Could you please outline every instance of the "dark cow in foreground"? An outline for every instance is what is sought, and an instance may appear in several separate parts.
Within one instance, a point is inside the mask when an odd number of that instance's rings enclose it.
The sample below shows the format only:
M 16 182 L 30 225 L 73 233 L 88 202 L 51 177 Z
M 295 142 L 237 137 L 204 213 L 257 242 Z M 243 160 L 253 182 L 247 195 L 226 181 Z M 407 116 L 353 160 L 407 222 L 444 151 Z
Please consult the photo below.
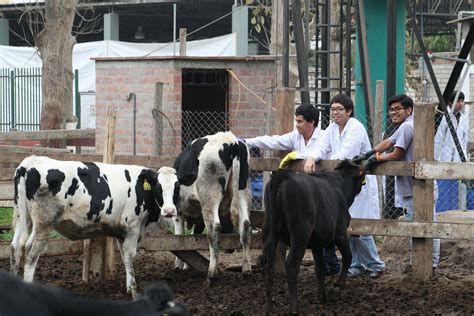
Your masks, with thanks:
M 133 263 L 139 239 L 143 237 L 147 224 L 158 221 L 161 212 L 166 216 L 176 213 L 175 205 L 179 195 L 179 186 L 174 168 L 163 167 L 157 172 L 151 169 L 139 166 L 113 165 L 98 163 L 85 163 L 74 161 L 59 161 L 44 157 L 32 156 L 24 159 L 18 167 L 14 178 L 15 188 L 15 204 L 13 216 L 14 236 L 11 245 L 11 272 L 16 275 L 23 255 L 25 260 L 24 271 L 24 281 L 32 281 L 39 256 L 46 251 L 49 233 L 53 228 L 62 235 L 72 240 L 95 238 L 101 236 L 115 237 L 125 266 L 127 291 L 135 297 L 136 291 Z
M 132 315 L 136 316 L 169 315 L 184 316 L 189 315 L 187 308 L 182 304 L 174 302 L 174 295 L 168 285 L 163 282 L 155 282 L 146 287 L 143 295 L 130 302 L 122 302 L 81 296 L 65 289 L 48 285 L 39 284 L 35 282 L 31 283 L 25 283 L 20 279 L 6 272 L 0 272 L 0 315 L 5 316 L 21 316 L 26 315 L 49 316 L 109 315 L 120 316 L 127 316 Z
M 323 252 L 323 248 L 335 244 L 341 252 L 342 258 L 342 268 L 338 281 L 338 286 L 342 288 L 352 259 L 352 255 L 349 246 L 347 232 L 351 217 L 348 210 L 355 197 L 360 191 L 365 177 L 362 168 L 356 164 L 347 160 L 340 163 L 334 171 L 324 171 L 310 175 L 284 170 L 274 172 L 265 189 L 265 206 L 266 216 L 263 231 L 263 259 L 266 296 L 265 309 L 268 314 L 272 309 L 271 295 L 275 262 L 275 251 L 279 240 L 291 247 L 286 260 L 286 269 L 287 279 L 290 296 L 290 313 L 298 312 L 297 297 L 297 279 L 301 262 L 305 253 L 306 249 L 312 249 L 319 286 L 319 297 L 322 303 L 325 299 L 324 279 L 325 275 Z
M 238 139 L 230 132 L 222 133 L 223 132 L 197 139 L 188 144 L 186 148 L 179 154 L 174 164 L 181 185 L 178 207 L 178 213 L 174 221 L 176 234 L 183 234 L 184 224 L 183 218 L 192 223 L 198 222 L 203 219 L 208 232 L 208 236 L 210 252 L 210 262 L 208 270 L 208 282 L 218 275 L 218 248 L 222 224 L 220 219 L 230 212 L 232 222 L 239 232 L 243 251 L 243 261 L 242 272 L 251 273 L 251 267 L 249 254 L 250 238 L 250 224 L 248 210 L 248 203 L 249 199 L 248 184 L 249 171 L 248 162 L 249 153 L 246 144 Z M 182 267 L 181 262 L 177 259 L 176 267 Z

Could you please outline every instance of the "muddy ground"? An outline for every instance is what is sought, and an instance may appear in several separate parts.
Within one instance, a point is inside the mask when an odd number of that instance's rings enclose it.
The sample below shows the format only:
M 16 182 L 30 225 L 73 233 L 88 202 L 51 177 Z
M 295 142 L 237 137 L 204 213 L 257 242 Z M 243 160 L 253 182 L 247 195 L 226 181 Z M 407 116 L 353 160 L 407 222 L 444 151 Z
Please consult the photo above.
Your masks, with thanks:
M 300 271 L 299 284 L 300 311 L 305 314 L 325 313 L 363 314 L 370 313 L 421 314 L 474 314 L 474 242 L 460 242 L 442 241 L 442 259 L 435 278 L 426 283 L 413 281 L 408 272 L 403 271 L 408 263 L 407 242 L 399 238 L 386 238 L 383 244 L 379 244 L 380 256 L 386 263 L 386 272 L 381 278 L 374 280 L 367 277 L 348 279 L 346 287 L 341 296 L 334 295 L 328 290 L 328 301 L 322 305 L 317 298 L 317 284 L 310 252 L 306 256 Z M 193 314 L 215 314 L 236 315 L 263 314 L 264 293 L 262 272 L 256 270 L 248 277 L 242 278 L 240 273 L 225 270 L 228 265 L 240 262 L 240 252 L 221 255 L 221 276 L 212 288 L 204 287 L 205 275 L 188 270 L 184 271 L 174 271 L 174 256 L 169 252 L 153 253 L 146 253 L 140 250 L 136 262 L 136 276 L 140 289 L 148 282 L 160 279 L 166 280 L 174 290 L 178 301 L 185 303 Z M 125 290 L 125 277 L 122 263 L 117 263 L 118 272 L 116 281 L 100 282 L 86 284 L 81 281 L 82 262 L 80 256 L 73 255 L 58 257 L 40 257 L 36 275 L 38 281 L 63 287 L 84 295 L 123 300 L 130 299 Z M 275 309 L 280 314 L 288 313 L 288 302 L 286 281 L 282 277 L 275 281 L 274 292 Z M 9 262 L 3 259 L 0 263 L 0 270 L 9 270 Z M 335 277 L 326 278 L 328 286 L 335 284 Z M 254 250 L 252 256 L 254 264 L 260 251 Z

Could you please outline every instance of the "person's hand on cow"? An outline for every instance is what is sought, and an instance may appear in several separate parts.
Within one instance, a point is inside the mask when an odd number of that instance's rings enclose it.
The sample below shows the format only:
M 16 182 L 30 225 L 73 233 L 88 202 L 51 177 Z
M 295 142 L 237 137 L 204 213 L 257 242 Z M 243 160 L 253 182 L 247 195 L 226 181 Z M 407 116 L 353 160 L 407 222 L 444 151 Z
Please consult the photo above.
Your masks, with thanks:
M 375 150 L 373 148 L 365 153 L 357 155 L 352 158 L 352 161 L 356 163 L 360 163 L 361 161 L 366 160 L 371 157 L 371 156 L 375 154 Z
M 291 161 L 296 159 L 297 157 L 297 152 L 295 151 L 293 151 L 289 153 L 281 160 L 279 167 L 279 169 L 285 169 L 286 167 L 290 162 Z
M 366 162 L 365 167 L 366 172 L 370 171 L 371 170 L 379 163 L 380 159 L 380 153 L 376 153 L 374 154 L 373 154 L 368 158 Z
M 308 174 L 316 171 L 316 163 L 317 163 L 322 159 L 320 158 L 315 158 L 310 156 L 310 157 L 307 158 L 304 165 L 304 172 Z

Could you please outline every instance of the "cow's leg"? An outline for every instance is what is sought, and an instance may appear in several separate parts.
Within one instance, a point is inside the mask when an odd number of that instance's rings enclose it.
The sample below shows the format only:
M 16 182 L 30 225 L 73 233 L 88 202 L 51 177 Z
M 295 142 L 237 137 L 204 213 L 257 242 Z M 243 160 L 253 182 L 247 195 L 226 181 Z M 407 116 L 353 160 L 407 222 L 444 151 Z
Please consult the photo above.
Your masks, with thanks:
M 342 258 L 342 266 L 338 281 L 337 280 L 337 285 L 342 291 L 342 289 L 344 285 L 347 274 L 352 261 L 352 254 L 350 248 L 347 234 L 342 234 L 338 236 L 336 236 L 335 242 L 341 254 Z
M 28 282 L 32 282 L 34 278 L 34 274 L 39 256 L 47 250 L 47 244 L 49 235 L 51 231 L 51 225 L 45 224 L 40 223 L 33 221 L 33 226 L 32 231 L 25 245 L 25 257 L 24 276 L 24 280 Z
M 273 279 L 275 267 L 275 255 L 278 242 L 277 240 L 267 246 L 267 240 L 263 240 L 263 243 L 265 246 L 263 250 L 263 253 L 265 264 L 263 268 L 264 275 L 265 289 L 265 313 L 267 314 L 272 313 L 273 306 L 272 297 L 272 293 Z M 268 236 L 270 234 L 264 234 L 264 236 Z M 270 238 L 274 238 L 273 236 Z
M 180 235 L 184 234 L 184 219 L 182 216 L 178 215 L 177 215 L 173 217 L 173 221 L 175 232 L 174 230 L 175 235 Z M 175 259 L 175 269 L 184 269 L 185 267 L 185 265 L 183 261 L 177 257 Z
M 137 247 L 139 232 L 132 231 L 127 234 L 126 238 L 122 241 L 122 251 L 123 255 L 122 256 L 123 262 L 126 272 L 126 283 L 127 293 L 131 293 L 133 299 L 137 294 L 137 288 L 134 273 L 134 259 L 136 255 L 137 251 Z
M 240 242 L 242 246 L 243 256 L 242 272 L 247 274 L 251 272 L 251 266 L 249 250 L 250 248 L 250 239 L 251 233 L 249 216 L 248 209 L 248 203 L 247 192 L 244 190 L 238 190 L 237 193 L 232 200 L 232 204 L 231 209 L 233 222 L 236 223 L 235 218 L 238 217 L 238 226 L 240 238 Z
M 300 266 L 305 253 L 307 242 L 299 240 L 295 241 L 292 239 L 289 253 L 287 257 L 286 264 L 286 273 L 287 281 L 290 297 L 290 313 L 298 313 L 297 285 L 297 282 Z
M 221 230 L 221 226 L 218 214 L 218 204 L 216 204 L 215 207 L 210 209 L 203 207 L 202 212 L 203 217 L 205 225 L 208 231 L 208 238 L 210 254 L 210 261 L 208 270 L 207 283 L 209 285 L 211 285 L 211 280 L 217 278 L 218 274 L 218 263 L 219 245 Z
M 26 205 L 24 205 L 22 210 L 19 209 L 20 206 L 15 207 L 13 214 L 13 225 L 14 235 L 10 247 L 10 270 L 13 275 L 18 275 L 21 260 L 24 254 L 25 249 L 25 245 L 31 232 L 31 227 L 32 223 L 27 212 Z M 21 203 L 21 197 L 20 199 L 19 203 Z
M 322 247 L 315 247 L 313 248 L 312 249 L 313 258 L 315 265 L 315 271 L 317 276 L 319 289 L 319 293 L 318 296 L 321 303 L 325 302 L 326 298 L 325 289 L 325 276 L 326 272 L 324 256 Z

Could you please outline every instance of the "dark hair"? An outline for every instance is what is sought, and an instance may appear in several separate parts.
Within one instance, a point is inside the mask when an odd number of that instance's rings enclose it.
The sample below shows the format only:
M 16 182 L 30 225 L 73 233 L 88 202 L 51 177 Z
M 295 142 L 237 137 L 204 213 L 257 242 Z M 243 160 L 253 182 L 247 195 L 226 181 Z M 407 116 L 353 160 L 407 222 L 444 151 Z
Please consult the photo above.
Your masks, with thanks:
M 451 105 L 454 101 L 457 91 L 455 89 L 451 95 L 449 101 Z M 465 98 L 465 96 L 463 92 L 461 91 L 459 94 L 458 101 L 460 100 L 464 100 Z
M 350 118 L 354 116 L 354 104 L 351 98 L 345 94 L 339 94 L 337 95 L 336 95 L 331 99 L 330 104 L 331 105 L 335 103 L 339 103 L 344 106 L 344 107 L 346 111 L 351 110 Z
M 314 121 L 313 125 L 316 127 L 318 125 L 319 121 L 319 112 L 313 105 L 309 104 L 305 104 L 298 106 L 295 110 L 295 116 L 300 115 L 307 121 Z
M 396 95 L 391 98 L 388 103 L 389 107 L 394 103 L 400 102 L 404 109 L 411 107 L 412 109 L 413 107 L 413 101 L 411 97 L 410 97 L 405 94 L 398 94 L 400 95 Z

